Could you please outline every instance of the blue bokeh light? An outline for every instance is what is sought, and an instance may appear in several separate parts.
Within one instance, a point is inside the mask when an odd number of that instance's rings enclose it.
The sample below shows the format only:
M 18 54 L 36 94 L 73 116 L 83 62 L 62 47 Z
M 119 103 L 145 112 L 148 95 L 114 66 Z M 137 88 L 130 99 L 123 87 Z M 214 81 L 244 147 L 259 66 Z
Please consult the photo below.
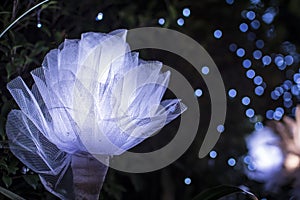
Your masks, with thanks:
M 234 158 L 230 158 L 230 160 L 229 158 L 227 162 L 228 164 L 228 165 L 232 167 L 236 165 L 236 160 Z
M 246 164 L 248 164 L 252 163 L 252 159 L 251 156 L 248 155 L 243 158 L 243 162 Z
M 242 98 L 242 104 L 247 106 L 248 105 L 250 104 L 251 100 L 248 96 L 246 96 Z
M 233 98 L 236 97 L 237 93 L 238 92 L 234 89 L 230 89 L 228 92 L 229 97 Z
M 210 157 L 214 159 L 215 158 L 217 157 L 217 152 L 213 150 L 213 152 L 212 150 L 209 154 Z
M 264 91 L 264 88 L 261 86 L 257 86 L 255 89 L 255 94 L 259 96 L 263 95 Z
M 291 90 L 292 94 L 296 96 L 300 94 L 300 91 L 298 87 L 296 86 L 298 85 L 293 85 L 291 88 Z
M 165 19 L 163 18 L 159 18 L 158 20 L 158 24 L 163 25 L 165 24 Z
M 293 85 L 292 81 L 288 80 L 286 80 L 285 82 L 284 80 L 283 87 L 286 91 L 287 90 L 291 89 L 292 85 Z
M 250 68 L 252 64 L 251 60 L 247 59 L 243 60 L 243 63 L 242 64 L 244 68 Z
M 247 32 L 248 28 L 248 25 L 245 23 L 241 23 L 243 24 L 240 24 L 239 28 L 241 32 Z
M 189 8 L 184 8 L 182 12 L 183 16 L 188 17 L 190 16 L 191 12 Z
M 276 56 L 274 60 L 275 64 L 279 67 L 283 65 L 284 63 L 284 59 L 281 55 L 277 55 L 279 56 Z
M 271 63 L 272 59 L 270 56 L 266 55 L 264 57 L 263 55 L 262 61 L 263 65 L 267 66 L 268 65 Z
M 217 131 L 220 133 L 224 132 L 225 128 L 224 125 L 218 125 L 217 127 Z
M 218 29 L 219 30 L 215 30 L 214 32 L 214 36 L 215 38 L 220 39 L 222 36 L 222 31 Z
M 273 112 L 273 119 L 278 121 L 279 120 L 283 117 L 284 113 L 284 109 L 282 107 L 277 107 L 275 110 L 274 114 Z
M 300 73 L 295 73 L 293 77 L 294 82 L 298 84 L 300 84 Z
M 245 50 L 242 48 L 238 48 L 240 49 L 237 49 L 236 53 L 238 57 L 243 57 L 245 54 Z
M 102 20 L 104 16 L 102 12 L 99 12 L 96 17 L 96 21 L 98 21 Z
M 292 65 L 294 63 L 294 59 L 293 56 L 289 55 L 287 55 L 287 57 L 286 55 L 284 59 L 287 65 Z
M 246 72 L 246 76 L 251 79 L 254 78 L 255 74 L 255 71 L 251 69 L 250 69 Z
M 254 117 L 255 113 L 255 112 L 252 108 L 248 108 L 250 109 L 247 109 L 245 113 L 248 118 L 250 118 Z
M 205 66 L 203 66 L 201 70 L 201 72 L 205 75 L 207 75 L 208 74 L 210 70 L 209 71 L 209 67 Z
M 263 82 L 263 78 L 261 76 L 257 76 L 253 79 L 254 83 L 254 84 L 259 85 L 261 85 Z
M 188 177 L 184 179 L 184 183 L 187 185 L 190 185 L 191 183 L 191 179 Z
M 292 98 L 292 94 L 289 92 L 284 92 L 283 96 L 283 100 L 286 101 L 290 101 Z
M 256 30 L 259 29 L 261 24 L 260 23 L 258 20 L 255 20 L 250 23 L 250 24 L 252 28 Z
M 271 97 L 273 100 L 277 100 L 278 99 L 280 95 L 278 91 L 275 90 L 271 92 Z
M 196 89 L 194 93 L 196 95 L 194 96 L 201 97 L 203 93 L 201 89 Z
M 184 19 L 183 18 L 179 18 L 177 21 L 177 23 L 179 26 L 183 26 L 184 24 Z
M 269 110 L 267 111 L 266 112 L 266 118 L 272 120 L 270 119 L 274 119 L 273 118 L 274 111 L 273 110 Z
M 261 58 L 262 56 L 262 52 L 259 50 L 255 50 L 253 53 L 253 58 L 257 60 Z
M 272 10 L 268 9 L 262 16 L 262 20 L 267 24 L 271 24 L 273 22 L 275 15 L 275 14 Z
M 253 11 L 248 11 L 246 15 L 246 17 L 250 20 L 254 20 L 256 16 L 255 12 Z

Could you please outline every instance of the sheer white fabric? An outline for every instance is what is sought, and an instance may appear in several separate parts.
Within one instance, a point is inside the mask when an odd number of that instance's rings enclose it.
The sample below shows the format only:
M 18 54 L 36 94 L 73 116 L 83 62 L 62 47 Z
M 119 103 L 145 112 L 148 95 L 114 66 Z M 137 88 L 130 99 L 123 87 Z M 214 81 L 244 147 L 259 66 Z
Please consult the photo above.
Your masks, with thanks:
M 25 164 L 40 175 L 46 188 L 58 196 L 63 197 L 64 191 L 55 192 L 70 164 L 70 156 L 75 153 L 86 152 L 93 154 L 118 155 L 140 143 L 182 113 L 187 108 L 177 99 L 161 101 L 167 87 L 170 76 L 170 72 L 161 73 L 162 63 L 155 61 L 144 61 L 139 59 L 137 53 L 131 52 L 129 47 L 125 40 L 126 36 L 126 30 L 118 30 L 108 34 L 96 33 L 91 32 L 82 34 L 81 40 L 65 40 L 58 49 L 51 50 L 46 56 L 41 68 L 34 69 L 31 73 L 35 82 L 31 90 L 26 85 L 20 77 L 11 81 L 7 86 L 21 110 L 14 110 L 9 113 L 6 130 L 8 137 L 14 146 L 11 151 Z

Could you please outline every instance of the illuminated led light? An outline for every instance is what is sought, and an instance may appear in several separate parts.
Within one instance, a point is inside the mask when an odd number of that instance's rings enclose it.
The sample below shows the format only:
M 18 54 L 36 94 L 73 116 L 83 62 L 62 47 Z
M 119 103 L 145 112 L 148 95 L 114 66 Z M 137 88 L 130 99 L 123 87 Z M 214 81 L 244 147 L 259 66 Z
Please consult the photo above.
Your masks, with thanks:
M 236 97 L 237 93 L 238 92 L 234 89 L 230 89 L 228 92 L 229 97 L 233 98 Z
M 294 74 L 293 78 L 295 83 L 300 84 L 300 74 L 299 73 L 295 73 L 297 74 Z
M 287 57 L 286 55 L 284 59 L 287 65 L 292 65 L 294 61 L 294 60 L 293 56 L 289 55 L 287 55 Z
M 165 23 L 165 19 L 163 18 L 159 18 L 158 22 L 160 25 L 164 25 Z
M 242 104 L 245 105 L 249 105 L 251 101 L 249 97 L 246 96 L 242 98 Z
M 251 79 L 254 78 L 255 74 L 255 71 L 251 69 L 250 69 L 246 72 L 246 76 Z
M 279 96 L 278 91 L 272 91 L 271 93 L 271 97 L 273 100 L 277 100 L 278 99 L 280 95 Z
M 182 12 L 183 16 L 188 17 L 190 16 L 191 12 L 189 8 L 184 8 Z
M 255 12 L 253 11 L 248 11 L 246 15 L 246 17 L 250 20 L 254 20 L 256 16 Z
M 187 185 L 190 185 L 191 183 L 191 179 L 187 177 L 187 178 L 184 179 L 184 183 Z
M 205 75 L 207 75 L 209 72 L 209 67 L 205 66 L 203 66 L 201 70 L 201 72 Z
M 41 28 L 42 26 L 42 24 L 41 23 L 37 23 L 37 28 Z
M 250 68 L 252 64 L 251 60 L 247 59 L 245 59 L 242 64 L 244 68 Z
M 228 165 L 232 167 L 236 165 L 236 160 L 234 158 L 230 158 L 230 160 L 229 158 L 227 162 L 228 164 Z
M 283 97 L 284 101 L 289 101 L 293 98 L 292 97 L 291 93 L 287 92 L 284 92 Z
M 263 95 L 264 91 L 264 88 L 261 86 L 257 86 L 255 89 L 255 94 L 259 96 Z
M 222 31 L 220 30 L 215 30 L 214 33 L 214 37 L 218 39 L 220 39 L 222 36 Z
M 286 91 L 287 90 L 291 89 L 291 88 L 293 84 L 290 80 L 286 80 L 285 82 L 284 80 L 283 87 Z
M 292 94 L 296 96 L 300 94 L 299 88 L 295 85 L 291 87 L 291 90 Z
M 236 53 L 238 57 L 243 57 L 245 54 L 245 50 L 242 48 L 238 48 L 240 49 L 237 49 Z
M 203 93 L 201 89 L 196 89 L 195 92 L 195 96 L 200 97 L 201 97 Z
M 96 21 L 98 21 L 102 20 L 104 16 L 102 12 L 99 12 L 96 17 Z
M 241 32 L 247 32 L 248 28 L 248 25 L 245 23 L 241 23 L 243 24 L 240 24 L 239 28 Z
M 266 55 L 267 56 L 263 56 L 262 61 L 262 62 L 265 66 L 270 64 L 272 60 L 270 56 Z
M 217 152 L 215 151 L 211 151 L 209 154 L 210 157 L 214 159 L 215 158 L 217 157 Z
M 217 131 L 220 133 L 224 132 L 225 128 L 224 125 L 218 125 L 217 127 Z
M 249 164 L 253 161 L 252 160 L 251 156 L 247 155 L 248 156 L 245 156 L 243 160 L 245 164 Z
M 260 23 L 258 20 L 255 20 L 250 23 L 250 24 L 252 28 L 256 30 L 259 29 L 261 24 Z
M 184 19 L 183 18 L 179 18 L 177 21 L 177 23 L 179 26 L 183 26 L 184 24 Z
M 263 83 L 263 78 L 261 76 L 257 76 L 253 79 L 254 83 L 254 84 L 259 85 Z
M 284 63 L 284 58 L 280 55 L 281 56 L 276 56 L 274 60 L 275 64 L 279 67 L 283 65 Z
M 245 113 L 248 118 L 250 118 L 254 117 L 255 113 L 255 112 L 252 108 L 248 108 L 250 109 L 247 109 Z
M 273 112 L 273 110 L 270 110 L 266 111 L 266 118 L 269 119 L 273 119 L 274 110 Z
M 271 24 L 273 22 L 275 15 L 273 12 L 267 12 L 263 14 L 262 19 L 266 24 Z
M 277 108 L 276 108 L 274 113 L 273 114 L 273 119 L 278 121 L 279 120 L 283 117 L 284 112 L 283 108 L 279 107 Z
M 257 60 L 261 58 L 262 56 L 262 52 L 259 50 L 255 50 L 253 53 L 253 57 Z

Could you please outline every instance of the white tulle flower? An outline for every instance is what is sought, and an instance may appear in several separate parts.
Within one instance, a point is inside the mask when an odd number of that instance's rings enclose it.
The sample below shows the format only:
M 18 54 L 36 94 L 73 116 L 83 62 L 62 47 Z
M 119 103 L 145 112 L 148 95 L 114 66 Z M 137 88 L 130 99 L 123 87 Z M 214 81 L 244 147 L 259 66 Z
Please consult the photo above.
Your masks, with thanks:
M 92 154 L 113 155 L 118 155 L 140 143 L 182 113 L 186 108 L 178 99 L 161 101 L 168 84 L 170 72 L 161 73 L 162 63 L 155 61 L 147 62 L 139 59 L 137 53 L 130 52 L 130 48 L 125 40 L 126 36 L 126 30 L 118 30 L 108 34 L 95 33 L 91 32 L 82 34 L 81 40 L 65 40 L 58 49 L 51 50 L 46 56 L 41 67 L 31 72 L 34 82 L 31 91 L 20 77 L 13 80 L 7 86 L 21 110 L 14 110 L 10 112 L 7 122 L 7 134 L 13 145 L 12 152 L 25 164 L 40 175 L 44 185 L 49 190 L 57 190 L 74 154 L 87 152 Z M 57 193 L 63 193 L 68 191 L 60 191 Z
M 249 163 L 248 170 L 246 170 L 248 176 L 252 179 L 265 182 L 271 181 L 274 175 L 280 172 L 282 168 L 284 160 L 284 154 L 279 145 L 281 140 L 279 136 L 270 129 L 265 127 L 252 133 L 251 135 L 247 137 L 246 141 L 249 152 L 248 153 L 250 157 L 251 161 Z

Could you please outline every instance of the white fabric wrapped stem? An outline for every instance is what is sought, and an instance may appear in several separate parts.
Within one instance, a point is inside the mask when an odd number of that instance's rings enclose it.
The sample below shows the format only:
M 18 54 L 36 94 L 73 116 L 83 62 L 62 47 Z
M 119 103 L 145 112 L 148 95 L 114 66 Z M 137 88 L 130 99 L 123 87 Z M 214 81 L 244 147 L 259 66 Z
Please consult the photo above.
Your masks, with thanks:
M 97 200 L 99 199 L 100 191 L 104 182 L 108 167 L 107 166 L 108 163 L 104 164 L 99 161 L 89 154 L 73 154 L 71 164 L 73 176 L 73 188 L 76 199 L 81 200 L 79 199 Z M 105 157 L 109 158 L 106 155 Z

